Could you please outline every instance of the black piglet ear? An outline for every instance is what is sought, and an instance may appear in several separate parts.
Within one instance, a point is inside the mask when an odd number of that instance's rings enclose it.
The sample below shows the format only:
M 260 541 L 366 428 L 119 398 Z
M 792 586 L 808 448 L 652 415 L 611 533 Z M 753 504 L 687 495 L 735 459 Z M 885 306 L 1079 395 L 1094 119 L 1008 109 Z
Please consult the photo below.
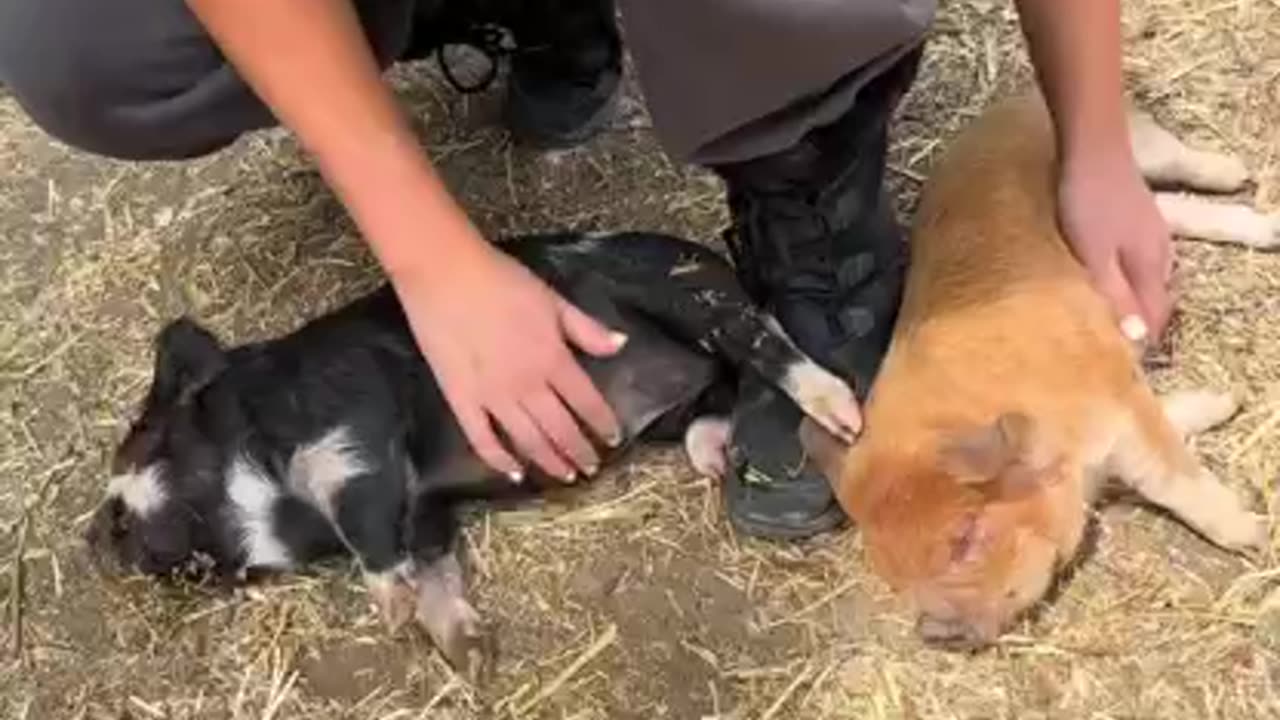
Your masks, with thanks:
M 184 403 L 220 373 L 226 366 L 225 351 L 214 336 L 189 318 L 184 317 L 169 323 L 157 337 L 154 394 L 155 399 L 164 402 Z

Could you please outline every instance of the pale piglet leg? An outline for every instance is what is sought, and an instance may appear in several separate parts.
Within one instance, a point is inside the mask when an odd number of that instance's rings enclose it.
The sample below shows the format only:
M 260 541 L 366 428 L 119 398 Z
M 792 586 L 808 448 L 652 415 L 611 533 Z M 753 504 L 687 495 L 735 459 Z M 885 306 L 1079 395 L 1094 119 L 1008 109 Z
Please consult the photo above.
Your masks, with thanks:
M 1172 427 L 1184 438 L 1196 435 L 1215 428 L 1229 421 L 1239 409 L 1239 400 L 1231 393 L 1207 390 L 1174 391 L 1161 397 L 1160 401 L 1165 415 Z
M 486 675 L 492 660 L 491 638 L 486 631 L 479 613 L 465 598 L 464 582 L 460 565 L 455 552 L 449 552 L 430 562 L 419 561 L 414 573 L 413 584 L 417 594 L 416 619 L 455 670 L 475 683 Z
M 346 427 L 340 426 L 298 449 L 290 460 L 285 482 L 292 494 L 308 503 L 329 521 L 335 534 L 359 563 L 372 601 L 385 622 L 394 632 L 412 617 L 415 604 L 413 591 L 409 585 L 411 562 L 401 545 L 397 522 L 402 510 L 404 478 L 397 455 L 376 456 Z
M 1280 214 L 1266 215 L 1246 205 L 1214 202 L 1188 195 L 1176 193 L 1156 193 L 1155 198 L 1161 213 L 1174 235 L 1222 244 L 1243 246 L 1258 249 L 1269 249 L 1280 246 Z
M 1239 497 L 1196 459 L 1186 447 L 1182 436 L 1185 431 L 1208 427 L 1221 421 L 1225 407 L 1213 402 L 1185 401 L 1167 402 L 1164 406 L 1147 392 L 1133 407 L 1133 425 L 1115 449 L 1109 463 L 1112 472 L 1146 499 L 1168 510 L 1213 542 L 1226 549 L 1242 552 L 1258 550 L 1267 538 L 1265 518 L 1247 510 Z M 1166 414 L 1165 406 L 1172 409 L 1173 418 Z
M 1148 182 L 1160 185 L 1177 185 L 1204 192 L 1233 192 L 1241 188 L 1249 178 L 1249 171 L 1239 159 L 1233 156 L 1192 148 L 1168 131 L 1157 124 L 1149 114 L 1134 110 L 1129 113 L 1128 121 L 1133 153 L 1140 171 Z
M 684 443 L 686 454 L 692 466 L 703 476 L 721 480 L 728 470 L 727 447 L 731 431 L 730 420 L 722 417 L 707 416 L 696 419 L 685 432 Z

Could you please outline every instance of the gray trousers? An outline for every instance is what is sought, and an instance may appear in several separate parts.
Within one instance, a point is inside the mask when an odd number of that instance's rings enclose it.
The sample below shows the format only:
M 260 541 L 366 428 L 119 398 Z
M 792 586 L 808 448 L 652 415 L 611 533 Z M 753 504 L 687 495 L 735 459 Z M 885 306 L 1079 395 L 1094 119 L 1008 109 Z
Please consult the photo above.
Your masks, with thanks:
M 854 107 L 860 86 L 919 44 L 936 10 L 936 0 L 619 0 L 626 38 L 659 142 L 675 159 L 703 164 L 737 162 L 786 149 L 813 127 L 828 124 Z M 274 117 L 237 75 L 181 0 L 3 0 L 0 4 L 0 80 L 44 131 L 72 146 L 103 155 L 137 160 L 189 158 L 218 150 L 246 132 L 276 124 Z M 392 63 L 406 47 L 415 0 L 354 0 L 370 43 L 384 67 Z

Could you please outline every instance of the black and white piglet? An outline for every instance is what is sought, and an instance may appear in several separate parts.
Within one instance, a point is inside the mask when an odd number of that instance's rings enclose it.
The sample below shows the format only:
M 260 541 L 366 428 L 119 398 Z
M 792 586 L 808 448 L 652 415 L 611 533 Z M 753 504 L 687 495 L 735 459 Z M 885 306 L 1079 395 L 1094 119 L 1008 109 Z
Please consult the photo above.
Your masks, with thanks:
M 104 500 L 86 535 L 100 566 L 168 577 L 202 558 L 218 577 L 237 583 L 254 571 L 285 571 L 346 551 L 358 560 L 375 603 L 393 625 L 416 618 L 455 667 L 473 671 L 485 645 L 479 617 L 466 600 L 455 545 L 459 503 L 535 493 L 550 481 L 536 473 L 520 485 L 488 469 L 471 451 L 412 338 L 395 294 L 386 286 L 283 337 L 228 349 L 189 319 L 170 323 L 158 337 L 154 376 L 140 414 L 119 446 Z M 606 359 L 579 357 L 625 428 L 623 445 L 602 454 L 606 462 L 636 439 L 683 427 L 741 370 L 758 372 L 795 400 L 805 413 L 839 436 L 850 437 L 861 422 L 851 388 L 804 356 L 767 316 L 754 309 L 725 261 L 704 247 L 665 236 L 639 233 L 602 236 L 567 234 L 524 237 L 506 244 L 505 249 L 588 313 L 629 336 L 620 354 Z M 714 421 L 697 421 L 684 439 L 697 466 L 718 464 L 726 427 Z

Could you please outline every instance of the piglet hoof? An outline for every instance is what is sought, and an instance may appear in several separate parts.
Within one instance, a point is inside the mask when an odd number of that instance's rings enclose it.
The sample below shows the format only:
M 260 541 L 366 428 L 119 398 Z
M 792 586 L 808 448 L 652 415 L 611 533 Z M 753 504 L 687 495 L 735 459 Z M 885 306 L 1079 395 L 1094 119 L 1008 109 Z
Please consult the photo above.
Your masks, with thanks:
M 370 596 L 382 621 L 391 633 L 395 634 L 414 617 L 417 601 L 417 595 L 413 587 L 395 570 L 380 573 L 370 574 L 365 578 Z
M 1271 249 L 1280 248 L 1280 213 L 1276 213 L 1264 217 L 1263 223 L 1265 228 L 1260 232 L 1260 239 L 1254 246 L 1263 249 Z M 1266 226 L 1269 226 L 1269 233 Z
M 492 644 L 479 614 L 465 598 L 461 568 L 456 555 L 450 552 L 432 562 L 420 564 L 414 574 L 414 584 L 417 592 L 416 619 L 455 671 L 475 684 L 486 681 L 492 662 Z
M 703 417 L 695 420 L 686 431 L 684 438 L 685 451 L 693 468 L 703 476 L 720 480 L 727 474 L 728 465 L 726 450 L 730 435 L 730 423 L 728 419 L 720 417 Z
M 1213 541 L 1225 549 L 1251 560 L 1258 560 L 1269 543 L 1268 521 L 1265 516 L 1250 512 L 1243 512 L 1232 522 L 1224 523 L 1215 529 Z
M 478 612 L 463 599 L 455 598 L 448 608 L 420 608 L 418 619 L 431 636 L 433 641 L 453 670 L 474 685 L 482 685 L 490 678 L 495 655 L 492 637 L 485 627 Z
M 783 389 L 798 404 L 802 411 L 834 436 L 851 444 L 862 430 L 862 418 L 859 404 L 852 388 L 842 380 L 811 360 L 791 364 L 780 383 Z
M 1239 399 L 1234 393 L 1205 390 L 1191 390 L 1170 393 L 1161 398 L 1166 415 L 1173 426 L 1184 436 L 1192 436 L 1209 431 L 1224 424 L 1237 414 L 1240 406 Z
M 495 660 L 493 637 L 482 626 L 461 631 L 444 650 L 446 658 L 455 671 L 473 685 L 478 687 L 484 685 L 491 679 Z
M 1267 215 L 1246 206 L 1237 206 L 1233 222 L 1225 223 L 1226 227 L 1224 231 L 1235 244 L 1259 250 L 1269 251 L 1280 249 L 1280 213 Z
M 1235 156 L 1194 149 L 1188 151 L 1184 157 L 1184 170 L 1185 182 L 1188 187 L 1203 192 L 1231 193 L 1240 190 L 1250 180 L 1250 172 L 1241 160 Z

